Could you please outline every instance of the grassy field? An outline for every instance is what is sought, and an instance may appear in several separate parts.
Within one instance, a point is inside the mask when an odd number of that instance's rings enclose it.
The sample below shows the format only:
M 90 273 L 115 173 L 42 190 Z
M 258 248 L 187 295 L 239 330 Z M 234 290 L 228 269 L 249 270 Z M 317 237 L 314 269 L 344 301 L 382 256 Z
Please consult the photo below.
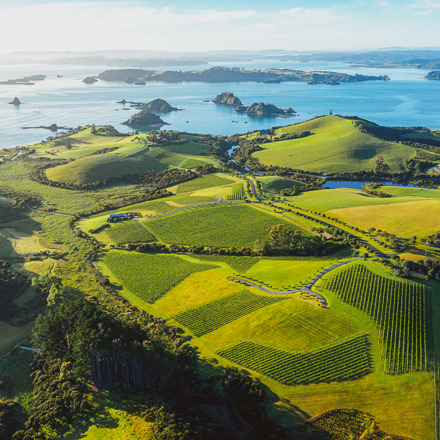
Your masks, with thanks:
M 373 137 L 356 130 L 354 122 L 335 116 L 326 116 L 321 118 L 290 126 L 278 130 L 283 133 L 309 131 L 313 134 L 304 138 L 261 144 L 262 151 L 258 151 L 253 154 L 262 164 L 288 167 L 308 171 L 343 172 L 349 171 L 353 172 L 373 169 L 378 156 L 382 155 L 393 172 L 399 171 L 404 160 L 414 157 L 415 153 L 413 149 L 405 145 L 384 141 Z
M 285 224 L 294 229 L 300 229 L 291 223 L 244 204 L 236 204 L 232 205 L 223 205 L 201 208 L 159 219 L 147 220 L 146 225 L 154 234 L 165 242 L 186 245 L 214 246 L 225 247 L 252 247 L 256 240 L 264 241 L 267 228 L 272 225 Z
M 212 265 L 193 263 L 174 255 L 148 254 L 141 254 L 125 251 L 113 250 L 106 253 L 103 257 L 103 261 L 113 274 L 133 293 L 148 303 L 152 303 L 173 287 L 190 275 L 196 272 L 211 269 Z M 135 278 L 132 274 L 136 274 Z
M 414 235 L 418 237 L 425 237 L 439 230 L 439 225 L 437 220 L 440 214 L 440 200 L 425 200 L 420 201 L 383 205 L 364 206 L 330 210 L 326 214 L 365 230 L 374 227 L 388 232 L 404 238 L 409 238 Z
M 330 266 L 334 263 L 330 260 L 316 260 L 310 259 L 304 260 L 278 259 L 262 258 L 252 267 L 246 271 L 246 277 L 259 281 L 265 285 L 276 290 L 288 290 L 299 287 L 303 287 L 308 282 L 318 273 L 322 271 L 326 267 Z

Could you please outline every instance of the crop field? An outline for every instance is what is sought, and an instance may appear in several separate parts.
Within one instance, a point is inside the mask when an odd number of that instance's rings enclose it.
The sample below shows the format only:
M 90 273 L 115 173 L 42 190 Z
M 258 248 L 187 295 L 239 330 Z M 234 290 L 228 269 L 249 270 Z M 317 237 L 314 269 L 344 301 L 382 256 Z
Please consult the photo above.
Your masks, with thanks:
M 154 241 L 155 238 L 149 233 L 147 229 L 142 226 L 139 222 L 135 221 L 128 221 L 117 224 L 111 225 L 111 227 L 104 229 L 109 238 L 113 241 L 118 245 L 135 242 L 143 242 Z
M 181 168 L 189 169 L 196 168 L 194 167 L 205 165 L 207 162 L 200 159 L 192 158 L 188 158 L 184 160 L 180 165 Z
M 245 192 L 243 188 L 243 184 L 241 183 L 237 183 L 232 186 L 232 194 L 227 196 L 227 200 L 243 200 L 245 197 Z
M 234 181 L 228 178 L 223 177 L 215 174 L 208 174 L 210 175 L 203 176 L 199 178 L 195 179 L 179 184 L 177 188 L 177 194 L 180 194 L 190 192 L 197 190 L 229 184 L 234 183 Z
M 252 267 L 259 261 L 259 257 L 239 256 L 234 256 L 214 254 L 201 254 L 196 256 L 197 259 L 204 261 L 213 261 L 224 262 L 230 266 L 230 267 L 238 272 L 243 273 L 247 271 Z
M 359 335 L 337 343 L 316 350 L 300 353 L 291 353 L 246 341 L 237 344 L 229 348 L 219 351 L 218 354 L 246 368 L 250 368 L 286 385 L 304 385 L 314 383 L 354 380 L 369 374 L 372 370 L 369 352 L 369 343 L 366 335 Z
M 335 116 L 327 116 L 314 120 L 280 129 L 282 133 L 309 131 L 313 134 L 304 138 L 261 144 L 263 150 L 255 152 L 253 156 L 260 160 L 262 164 L 269 165 L 282 166 L 309 171 L 342 172 L 348 171 L 353 172 L 373 169 L 378 156 L 382 155 L 393 172 L 399 171 L 403 161 L 414 157 L 415 151 L 411 148 L 402 144 L 384 141 L 356 130 L 355 125 L 352 121 Z
M 285 224 L 294 229 L 300 228 L 287 221 L 261 211 L 245 204 L 231 204 L 206 207 L 180 213 L 164 218 L 148 220 L 148 227 L 152 233 L 167 243 L 190 245 L 228 247 L 252 247 L 257 239 L 264 243 L 267 227 L 279 224 Z
M 148 303 L 152 303 L 173 287 L 190 275 L 197 272 L 212 269 L 213 265 L 193 263 L 174 255 L 152 254 L 142 254 L 131 252 L 115 250 L 111 250 L 104 255 L 103 261 L 109 269 L 120 281 L 130 291 Z
M 373 206 L 364 206 L 330 210 L 326 214 L 344 221 L 349 224 L 367 231 L 371 227 L 384 230 L 392 234 L 405 238 L 409 238 L 414 235 L 418 237 L 425 237 L 439 230 L 438 219 L 440 215 L 440 200 L 426 200 L 394 204 Z
M 276 296 L 266 296 L 254 294 L 245 290 L 218 299 L 180 313 L 174 316 L 176 320 L 191 330 L 194 335 L 198 337 L 213 331 L 241 317 L 251 313 L 259 309 L 286 299 L 288 297 Z
M 429 293 L 423 285 L 416 283 L 402 282 L 380 276 L 370 271 L 363 265 L 356 264 L 345 268 L 329 279 L 326 286 L 328 290 L 335 292 L 342 301 L 366 313 L 370 318 L 381 330 L 381 340 L 384 346 L 385 369 L 388 374 L 399 374 L 409 372 L 426 370 L 428 366 L 428 339 L 427 331 L 429 327 L 427 309 L 429 301 Z

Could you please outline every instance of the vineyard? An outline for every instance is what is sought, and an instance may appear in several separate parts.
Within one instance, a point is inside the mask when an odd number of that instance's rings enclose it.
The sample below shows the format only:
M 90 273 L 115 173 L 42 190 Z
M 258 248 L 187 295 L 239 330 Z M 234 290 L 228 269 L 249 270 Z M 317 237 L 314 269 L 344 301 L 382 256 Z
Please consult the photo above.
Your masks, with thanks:
M 194 335 L 198 337 L 213 331 L 259 309 L 289 298 L 278 296 L 267 296 L 257 295 L 247 291 L 240 291 L 185 311 L 174 316 L 176 320 L 191 330 Z
M 264 241 L 268 227 L 279 224 L 285 224 L 294 229 L 298 229 L 298 227 L 287 221 L 265 213 L 246 204 L 224 204 L 194 209 L 163 218 L 149 220 L 148 225 L 154 234 L 165 242 L 186 245 L 228 247 L 253 247 L 256 240 Z
M 133 252 L 115 250 L 107 252 L 103 258 L 104 262 L 110 270 L 120 281 L 130 291 L 148 303 L 152 303 L 173 287 L 178 284 L 191 274 L 201 271 L 212 269 L 214 265 L 191 263 L 175 255 L 152 254 L 140 254 Z
M 245 197 L 245 192 L 243 188 L 243 184 L 241 183 L 237 183 L 232 186 L 232 194 L 227 196 L 227 200 L 243 200 Z
M 153 241 L 155 238 L 139 223 L 135 221 L 130 221 L 117 224 L 111 226 L 111 228 L 106 229 L 106 233 L 112 241 L 114 241 L 118 245 L 134 242 L 144 242 Z
M 370 357 L 368 340 L 366 335 L 358 335 L 342 341 L 316 350 L 299 353 L 291 353 L 247 341 L 241 342 L 236 345 L 218 352 L 218 354 L 242 366 L 256 371 L 286 385 L 304 385 L 315 383 L 354 380 L 369 374 L 372 370 Z
M 234 256 L 214 254 L 201 254 L 197 255 L 197 259 L 201 260 L 210 261 L 215 261 L 224 262 L 230 266 L 230 267 L 238 272 L 243 273 L 250 269 L 252 267 L 260 260 L 258 257 L 240 256 Z
M 414 371 L 426 370 L 428 365 L 427 344 L 427 317 L 426 308 L 429 297 L 427 289 L 421 284 L 398 281 L 386 278 L 369 271 L 365 266 L 357 264 L 343 270 L 328 280 L 326 288 L 336 293 L 342 301 L 366 313 L 380 328 L 380 339 L 384 346 L 383 356 L 385 360 L 385 371 L 390 374 L 399 374 Z
M 205 176 L 182 183 L 178 185 L 177 190 L 177 194 L 180 194 L 197 190 L 229 184 L 233 183 L 233 180 L 226 178 L 214 174 L 210 174 Z
M 398 437 L 391 437 L 379 428 L 376 422 L 370 414 L 354 409 L 338 409 L 329 411 L 310 420 L 305 423 L 305 428 L 307 432 L 315 438 L 333 440 L 359 439 L 372 440 L 380 440 L 393 439 L 398 440 Z

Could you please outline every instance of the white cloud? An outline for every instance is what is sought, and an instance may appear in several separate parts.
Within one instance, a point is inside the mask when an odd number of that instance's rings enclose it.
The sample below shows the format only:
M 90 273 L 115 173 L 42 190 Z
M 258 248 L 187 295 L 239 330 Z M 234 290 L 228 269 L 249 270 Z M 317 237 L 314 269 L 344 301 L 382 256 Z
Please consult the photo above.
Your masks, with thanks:
M 298 7 L 264 13 L 255 8 L 227 10 L 203 9 L 180 12 L 171 7 L 153 8 L 144 6 L 138 2 L 109 1 L 101 1 L 40 4 L 0 8 L 2 23 L 0 27 L 0 53 L 21 50 L 37 51 L 50 50 L 143 49 L 181 50 L 190 51 L 217 49 L 263 49 L 278 48 L 296 50 L 328 50 L 364 48 L 388 45 L 411 45 L 413 36 L 406 32 L 408 24 L 415 26 L 416 22 L 401 24 L 395 17 L 402 8 L 392 7 L 388 0 L 376 0 L 372 6 L 358 6 Z M 414 0 L 409 7 L 415 13 L 440 9 L 440 2 L 432 0 Z M 421 40 L 430 31 L 424 22 L 416 36 Z M 381 3 L 390 14 L 379 17 L 376 2 Z M 440 41 L 434 41 L 434 45 L 439 45 Z
M 430 15 L 435 12 L 440 10 L 440 1 L 430 0 L 417 0 L 408 4 L 407 7 L 409 10 L 414 11 L 416 15 Z

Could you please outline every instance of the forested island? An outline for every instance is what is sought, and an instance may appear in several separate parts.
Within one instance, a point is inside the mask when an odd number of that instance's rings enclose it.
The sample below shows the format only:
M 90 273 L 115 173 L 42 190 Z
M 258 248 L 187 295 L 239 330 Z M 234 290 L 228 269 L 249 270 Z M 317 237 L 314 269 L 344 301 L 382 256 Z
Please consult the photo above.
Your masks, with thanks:
M 431 80 L 440 80 L 440 71 L 430 71 L 425 77 L 426 79 Z
M 356 74 L 352 75 L 343 73 L 324 71 L 306 71 L 286 69 L 263 69 L 247 70 L 239 68 L 219 67 L 214 67 L 206 70 L 192 71 L 159 71 L 139 69 L 131 69 L 107 70 L 99 74 L 98 78 L 107 81 L 120 81 L 128 83 L 134 83 L 137 81 L 161 81 L 170 83 L 177 82 L 206 82 L 210 83 L 231 82 L 304 82 L 310 83 L 349 82 L 355 82 L 389 80 L 390 78 L 384 75 L 377 76 Z

